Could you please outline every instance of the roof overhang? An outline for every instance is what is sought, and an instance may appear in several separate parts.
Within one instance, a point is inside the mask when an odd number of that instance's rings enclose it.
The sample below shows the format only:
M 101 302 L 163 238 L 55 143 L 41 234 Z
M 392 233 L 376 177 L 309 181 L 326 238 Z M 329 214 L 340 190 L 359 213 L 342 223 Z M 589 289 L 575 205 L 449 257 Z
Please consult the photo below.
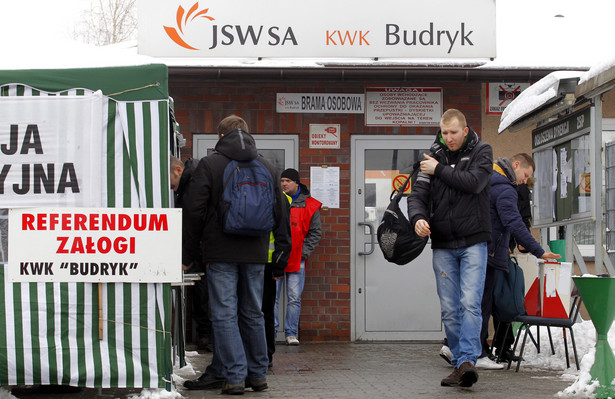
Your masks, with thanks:
M 576 89 L 575 92 L 576 97 L 592 98 L 610 90 L 615 86 L 615 66 L 613 66 L 603 72 L 579 84 Z
M 498 133 L 502 133 L 504 130 L 517 131 L 540 123 L 561 112 L 573 107 L 576 102 L 575 89 L 579 80 L 579 74 L 574 72 L 556 72 L 542 79 L 534 85 L 527 89 L 518 97 L 509 104 L 502 115 Z

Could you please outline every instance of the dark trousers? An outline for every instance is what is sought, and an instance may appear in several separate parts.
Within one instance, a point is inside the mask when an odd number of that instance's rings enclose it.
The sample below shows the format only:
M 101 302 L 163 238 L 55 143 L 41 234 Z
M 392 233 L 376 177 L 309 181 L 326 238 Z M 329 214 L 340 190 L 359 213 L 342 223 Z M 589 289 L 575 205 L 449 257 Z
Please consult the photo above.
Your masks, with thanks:
M 275 351 L 275 341 L 276 337 L 275 326 L 275 316 L 274 312 L 276 295 L 276 282 L 273 278 L 271 264 L 265 264 L 263 297 L 262 304 L 262 311 L 264 316 L 267 347 L 269 361 L 271 364 Z
M 492 314 L 494 301 L 493 296 L 495 284 L 496 274 L 498 272 L 495 268 L 487 266 L 484 290 L 481 305 L 482 319 L 481 337 L 482 353 L 480 357 L 487 356 L 490 352 L 490 347 L 487 341 L 489 333 L 489 320 Z M 498 352 L 504 348 L 504 351 L 508 350 L 514 341 L 511 325 L 509 322 L 501 326 L 496 337 L 494 337 L 493 346 L 498 348 Z M 507 329 L 509 330 L 506 342 L 501 343 Z M 496 328 L 499 321 L 494 318 L 494 326 Z
M 210 317 L 209 300 L 209 294 L 207 284 L 207 278 L 205 273 L 200 280 L 195 281 L 195 284 L 192 288 L 192 315 L 193 319 L 196 323 L 196 326 L 198 339 L 207 338 L 211 342 L 213 337 Z

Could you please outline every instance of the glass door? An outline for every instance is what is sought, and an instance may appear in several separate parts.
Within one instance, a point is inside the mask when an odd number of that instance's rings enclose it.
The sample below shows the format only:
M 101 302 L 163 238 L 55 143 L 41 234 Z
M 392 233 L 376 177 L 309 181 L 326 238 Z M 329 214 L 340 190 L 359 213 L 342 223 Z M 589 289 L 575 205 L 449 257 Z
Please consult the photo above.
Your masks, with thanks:
M 351 190 L 352 206 L 351 231 L 353 267 L 354 340 L 438 340 L 444 336 L 440 318 L 440 309 L 432 266 L 432 251 L 429 243 L 420 256 L 408 265 L 401 266 L 385 261 L 376 241 L 376 229 L 389 203 L 394 183 L 404 181 L 402 175 L 410 173 L 412 166 L 433 143 L 433 136 L 355 136 L 352 140 L 352 179 Z M 406 213 L 406 197 L 400 202 L 400 208 Z

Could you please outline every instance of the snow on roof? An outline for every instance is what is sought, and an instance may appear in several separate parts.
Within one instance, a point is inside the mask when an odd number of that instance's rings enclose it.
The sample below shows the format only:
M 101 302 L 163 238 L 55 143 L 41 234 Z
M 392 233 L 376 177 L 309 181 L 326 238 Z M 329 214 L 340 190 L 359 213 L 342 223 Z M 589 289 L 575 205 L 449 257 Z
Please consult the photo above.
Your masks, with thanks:
M 576 71 L 555 71 L 546 76 L 525 90 L 506 107 L 502 114 L 498 131 L 498 133 L 501 133 L 515 122 L 525 116 L 544 105 L 558 98 L 558 89 L 560 80 L 568 78 L 576 78 L 582 75 L 582 72 Z
M 615 68 L 615 54 L 607 56 L 608 57 L 593 65 L 587 72 L 582 74 L 578 83 L 579 85 L 592 79 L 599 76 L 601 74 L 612 68 Z
M 162 63 L 153 57 L 136 54 L 134 50 L 113 46 L 99 47 L 75 41 L 53 37 L 44 39 L 39 38 L 35 41 L 10 41 L 2 44 L 2 49 L 5 56 L 0 58 L 0 70 L 41 69 L 57 69 L 102 67 L 133 66 Z

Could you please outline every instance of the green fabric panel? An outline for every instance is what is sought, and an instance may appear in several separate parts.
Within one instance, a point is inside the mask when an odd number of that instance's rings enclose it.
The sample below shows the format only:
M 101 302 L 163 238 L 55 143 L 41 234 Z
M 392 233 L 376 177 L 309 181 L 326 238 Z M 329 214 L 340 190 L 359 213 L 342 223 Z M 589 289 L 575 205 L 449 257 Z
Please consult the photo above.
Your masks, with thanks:
M 7 311 L 6 306 L 0 306 L 0 386 L 8 385 L 8 369 L 7 346 L 7 339 L 6 335 L 7 327 Z M 6 295 L 5 284 L 5 269 L 6 265 L 0 265 L 0 298 L 4 299 Z
M 140 341 L 139 345 L 140 349 L 140 358 L 141 364 L 145 367 L 142 367 L 142 385 L 148 386 L 150 382 L 150 370 L 145 366 L 149 364 L 149 350 L 150 344 L 148 338 L 149 333 L 148 316 L 148 284 L 139 284 L 139 301 L 140 305 L 139 314 L 140 318 L 139 322 L 140 330 Z
M 115 207 L 115 169 L 116 165 L 115 152 L 115 120 L 117 109 L 116 110 L 117 105 L 115 101 L 107 101 L 108 107 L 106 140 L 107 150 L 106 160 L 107 170 L 107 207 Z
M 32 360 L 33 362 L 32 367 L 33 379 L 34 383 L 41 383 L 41 363 L 40 355 L 41 349 L 39 331 L 39 310 L 38 306 L 39 302 L 38 295 L 37 284 L 31 282 L 29 285 L 30 296 L 31 330 Z
M 108 305 L 107 322 L 108 338 L 109 356 L 110 386 L 114 387 L 118 385 L 118 361 L 116 349 L 117 345 L 116 330 L 116 318 L 115 314 L 116 310 L 116 306 L 115 283 L 110 283 L 106 285 L 107 289 L 107 307 Z
M 172 293 L 171 284 L 162 284 L 163 290 L 165 323 L 164 330 L 165 331 L 164 338 L 164 346 L 163 344 L 164 352 L 159 350 L 159 353 L 164 353 L 165 369 L 165 377 L 166 381 L 161 381 L 161 385 L 164 382 L 164 387 L 170 391 L 171 389 L 170 383 L 173 370 L 172 361 L 172 338 L 171 334 L 172 316 L 171 306 L 172 300 Z M 159 371 L 162 372 L 163 368 Z
M 132 327 L 133 321 L 133 311 L 131 291 L 131 284 L 123 284 L 123 297 L 124 337 L 124 348 L 125 362 L 126 370 L 125 368 L 126 387 L 135 387 L 135 376 L 133 353 Z
M 98 304 L 104 299 L 99 294 L 99 289 L 102 285 L 102 283 L 97 283 L 92 285 L 92 302 L 91 323 L 93 327 L 89 332 L 91 335 L 93 355 L 94 371 L 99 371 L 94 374 L 94 386 L 98 387 L 102 387 L 102 373 L 100 372 L 103 368 L 101 350 L 101 342 L 99 339 L 99 327 L 104 327 L 105 322 L 104 317 L 100 321 L 101 316 Z M 108 368 L 108 364 L 105 364 L 104 368 Z
M 37 89 L 54 92 L 65 90 L 71 88 L 86 88 L 92 90 L 100 90 L 106 95 L 120 101 L 168 99 L 168 67 L 163 64 L 150 64 L 149 65 L 118 67 L 94 68 L 56 69 L 12 70 L 0 70 L 0 85 L 17 82 L 29 85 Z
M 153 208 L 153 187 L 152 164 L 152 138 L 151 107 L 153 103 L 147 102 L 142 102 L 142 108 L 143 116 L 142 121 L 143 125 L 144 155 L 143 163 L 145 178 L 146 207 Z
M 76 333 L 78 373 L 78 386 L 84 387 L 86 384 L 86 380 L 88 371 L 86 367 L 85 340 L 85 316 L 86 312 L 85 303 L 85 287 L 84 283 L 76 283 L 76 316 L 77 320 L 73 321 L 76 323 Z
M 55 335 L 55 312 L 54 305 L 55 301 L 54 288 L 54 283 L 46 283 L 46 292 L 47 322 L 47 334 L 46 338 L 48 343 L 49 373 L 49 380 L 50 384 L 58 384 L 58 365 L 57 350 L 54 339 Z
M 60 283 L 60 314 L 61 342 L 62 350 L 61 354 L 62 370 L 63 370 L 62 377 L 62 385 L 70 385 L 70 344 L 68 336 L 70 318 L 69 320 L 68 308 L 70 307 L 68 283 Z
M 21 287 L 19 283 L 10 283 L 8 284 L 13 284 L 13 298 L 14 320 L 15 347 L 16 355 L 15 359 L 17 364 L 16 369 L 16 378 L 17 384 L 25 384 L 24 344 L 23 322 L 22 317 L 23 312 Z
M 165 101 L 159 101 L 158 104 L 159 111 L 160 151 L 160 171 L 161 193 L 161 201 L 162 207 L 166 208 L 169 207 L 170 202 L 169 193 L 170 182 L 169 177 L 170 169 L 169 164 L 170 148 L 169 143 L 172 142 L 173 132 L 169 132 L 169 104 Z

